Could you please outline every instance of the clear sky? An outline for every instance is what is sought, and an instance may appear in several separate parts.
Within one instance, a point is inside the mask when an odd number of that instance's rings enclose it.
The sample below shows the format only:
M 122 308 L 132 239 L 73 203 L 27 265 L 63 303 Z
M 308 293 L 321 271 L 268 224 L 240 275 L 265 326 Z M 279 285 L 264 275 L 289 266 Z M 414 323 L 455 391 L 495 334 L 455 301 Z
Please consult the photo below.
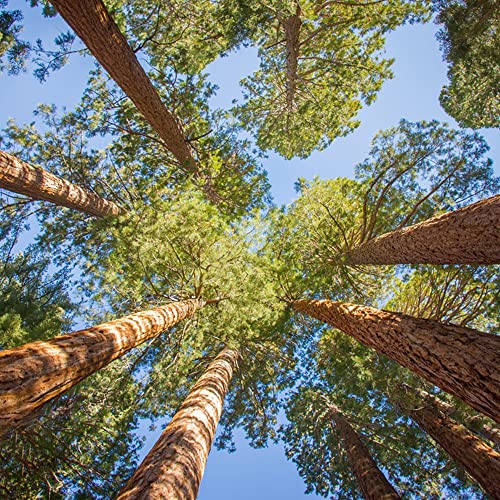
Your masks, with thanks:
M 313 154 L 309 159 L 286 161 L 273 154 L 263 163 L 270 176 L 275 203 L 281 204 L 290 202 L 295 195 L 293 185 L 298 177 L 311 178 L 316 175 L 325 178 L 352 175 L 354 165 L 364 159 L 368 153 L 371 139 L 378 130 L 393 126 L 403 117 L 412 121 L 437 119 L 454 123 L 440 108 L 438 99 L 440 88 L 446 80 L 446 67 L 442 61 L 434 35 L 436 28 L 433 24 L 402 27 L 388 37 L 387 55 L 396 59 L 393 68 L 396 77 L 384 85 L 376 102 L 359 114 L 362 124 L 352 135 L 337 140 L 327 150 Z M 237 500 L 254 499 L 265 500 L 314 498 L 303 493 L 305 488 L 292 463 L 287 462 L 280 446 L 271 446 L 263 450 L 253 450 L 246 444 L 242 435 L 237 433 L 237 451 L 232 453 L 213 451 L 210 455 L 199 496 L 200 500 Z M 38 103 L 53 103 L 70 107 L 77 103 L 85 84 L 87 74 L 93 63 L 92 58 L 74 57 L 66 67 L 52 75 L 45 84 L 38 83 L 29 73 L 16 77 L 0 76 L 0 123 L 2 127 L 10 116 L 20 122 L 33 121 L 32 112 Z M 212 80 L 221 88 L 212 102 L 213 106 L 228 107 L 232 100 L 240 96 L 238 81 L 257 67 L 256 50 L 247 49 L 212 63 L 208 69 Z M 26 30 L 30 37 L 48 40 L 67 28 L 62 19 L 44 19 L 29 9 L 26 13 Z M 491 147 L 490 156 L 495 160 L 496 173 L 500 173 L 500 140 L 498 131 L 487 130 L 483 133 Z M 147 451 L 157 437 L 157 432 L 149 437 Z

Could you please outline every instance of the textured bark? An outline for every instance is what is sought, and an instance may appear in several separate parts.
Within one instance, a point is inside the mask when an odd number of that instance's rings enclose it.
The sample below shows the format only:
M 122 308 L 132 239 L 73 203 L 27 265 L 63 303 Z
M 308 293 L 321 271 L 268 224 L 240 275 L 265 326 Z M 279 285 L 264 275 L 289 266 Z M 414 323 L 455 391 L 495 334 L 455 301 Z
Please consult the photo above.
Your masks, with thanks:
M 458 210 L 434 217 L 418 224 L 384 234 L 361 245 L 346 254 L 345 261 L 349 265 L 367 264 L 500 264 L 500 195 L 496 195 Z
M 480 417 L 476 416 L 468 416 L 463 419 L 464 426 L 471 431 L 476 433 L 482 438 L 491 441 L 496 446 L 500 446 L 500 430 L 482 422 Z M 444 401 L 438 397 L 421 390 L 417 390 L 417 392 L 421 398 L 430 400 L 435 407 L 444 414 L 449 417 L 452 417 L 457 410 L 453 404 Z
M 218 422 L 221 416 L 224 399 L 234 372 L 237 366 L 239 355 L 236 350 L 224 349 L 209 366 L 193 388 L 157 442 L 118 496 L 118 500 L 145 499 L 194 500 L 197 495 Z
M 41 168 L 32 166 L 5 152 L 0 151 L 0 188 L 4 189 L 36 199 L 52 202 L 58 205 L 78 210 L 97 217 L 104 217 L 110 215 L 119 215 L 122 211 L 116 204 L 88 191 Z
M 377 466 L 368 449 L 362 442 L 360 437 L 344 417 L 336 406 L 330 405 L 332 418 L 343 442 L 347 455 L 350 466 L 356 477 L 358 485 L 363 495 L 366 500 L 389 500 L 399 499 L 400 497 Z
M 108 12 L 101 0 L 51 0 L 52 4 L 85 44 L 100 63 L 119 86 L 131 100 L 161 138 L 183 167 L 189 170 L 196 171 L 197 167 L 190 148 L 175 117 L 167 110 L 161 99 L 138 60 L 134 52 Z
M 294 309 L 320 320 L 324 321 L 381 353 L 442 389 L 458 397 L 471 406 L 499 422 L 500 417 L 500 337 L 468 328 L 445 324 L 432 320 L 412 317 L 404 314 L 380 310 L 360 305 L 324 300 L 301 300 L 292 302 Z
M 290 16 L 284 19 L 282 24 L 285 32 L 286 48 L 286 99 L 288 111 L 291 112 L 295 111 L 296 107 L 294 103 L 297 83 L 297 74 L 299 50 L 299 43 L 300 31 L 302 23 L 300 16 L 301 11 L 298 5 L 296 14 Z
M 129 315 L 120 319 L 44 341 L 33 342 L 0 353 L 0 435 L 16 424 L 20 423 L 39 408 L 46 402 L 69 389 L 88 376 L 152 337 L 156 336 L 183 319 L 191 315 L 205 303 L 197 300 L 188 300 Z
M 493 499 L 500 499 L 500 454 L 487 445 L 463 426 L 441 412 L 429 401 L 426 401 L 419 408 L 406 410 L 413 420 L 443 448 L 457 463 L 461 464 L 470 476 L 474 478 Z

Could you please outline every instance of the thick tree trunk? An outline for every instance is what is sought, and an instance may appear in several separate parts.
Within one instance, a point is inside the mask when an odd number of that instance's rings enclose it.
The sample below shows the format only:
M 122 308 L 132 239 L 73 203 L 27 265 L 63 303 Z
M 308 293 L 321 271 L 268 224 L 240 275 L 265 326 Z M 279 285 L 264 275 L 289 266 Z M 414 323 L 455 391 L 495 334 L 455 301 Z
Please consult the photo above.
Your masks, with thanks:
M 330 413 L 344 445 L 350 466 L 356 477 L 358 485 L 363 495 L 366 500 L 382 500 L 399 499 L 400 497 L 377 466 L 368 449 L 361 440 L 360 437 L 344 417 L 336 406 L 330 405 L 331 412 Z
M 441 412 L 428 400 L 416 409 L 404 409 L 418 425 L 427 433 L 458 463 L 462 465 L 469 475 L 473 477 L 492 498 L 500 499 L 500 454 L 487 445 L 463 426 Z
M 324 300 L 299 300 L 292 303 L 294 309 L 320 320 L 324 321 L 414 372 L 433 384 L 458 397 L 468 404 L 500 423 L 500 337 L 468 328 L 445 324 L 432 320 L 412 317 L 404 314 L 380 310 L 360 305 Z
M 154 87 L 139 62 L 134 52 L 117 26 L 101 0 L 51 0 L 51 2 L 65 20 L 82 40 L 96 58 L 125 93 L 131 100 L 161 138 L 182 166 L 188 170 L 197 171 L 197 165 L 190 148 L 175 117 L 167 110 Z
M 194 500 L 197 495 L 218 422 L 222 413 L 223 402 L 239 358 L 238 352 L 230 349 L 224 349 L 209 366 L 194 387 L 152 449 L 118 496 L 118 500 L 133 499 L 142 500 L 163 498 L 171 500 Z
M 299 43 L 300 31 L 302 23 L 300 15 L 301 11 L 298 5 L 296 14 L 289 16 L 282 21 L 283 28 L 285 33 L 286 47 L 286 96 L 287 108 L 290 113 L 295 111 L 295 97 L 297 82 L 297 74 L 299 50 Z
M 0 352 L 0 435 L 26 418 L 41 407 L 44 403 L 66 391 L 91 374 L 145 341 L 158 335 L 188 316 L 205 304 L 195 299 L 170 304 L 147 311 L 143 311 L 129 315 L 120 319 L 44 341 L 32 342 L 16 348 Z
M 119 215 L 122 211 L 116 204 L 88 191 L 41 168 L 32 166 L 5 152 L 0 151 L 0 188 L 36 199 L 52 202 L 58 205 L 78 210 L 97 217 L 114 216 Z
M 458 210 L 434 217 L 418 224 L 384 234 L 361 245 L 346 254 L 345 261 L 348 265 L 370 264 L 500 264 L 500 195 L 496 195 Z
M 477 416 L 468 416 L 463 419 L 464 426 L 484 439 L 491 441 L 496 446 L 500 447 L 500 430 L 482 422 L 482 418 Z M 417 390 L 420 397 L 430 400 L 435 407 L 444 414 L 449 417 L 453 416 L 457 410 L 453 404 L 444 401 L 438 397 L 421 390 Z

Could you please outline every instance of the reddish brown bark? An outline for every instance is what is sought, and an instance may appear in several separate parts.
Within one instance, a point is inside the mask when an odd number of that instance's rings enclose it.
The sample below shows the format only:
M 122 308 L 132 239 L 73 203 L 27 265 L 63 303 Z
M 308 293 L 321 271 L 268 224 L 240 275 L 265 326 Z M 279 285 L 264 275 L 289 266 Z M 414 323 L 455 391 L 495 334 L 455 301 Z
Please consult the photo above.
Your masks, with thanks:
M 13 426 L 21 422 L 46 402 L 69 389 L 88 376 L 147 340 L 158 335 L 181 320 L 193 314 L 204 303 L 195 299 L 170 304 L 147 311 L 143 311 L 103 324 L 57 337 L 47 341 L 32 342 L 16 348 L 0 352 L 0 406 L 3 410 L 0 414 L 0 435 Z
M 433 384 L 458 397 L 471 406 L 498 422 L 500 421 L 500 337 L 468 328 L 445 324 L 432 320 L 412 317 L 404 314 L 380 310 L 360 305 L 324 300 L 299 300 L 292 303 L 295 310 L 326 322 L 416 373 Z
M 365 264 L 500 264 L 500 194 L 470 205 L 459 210 L 431 218 L 418 224 L 384 234 L 361 245 L 346 254 L 346 263 L 352 265 Z
M 428 400 L 416 409 L 405 409 L 414 421 L 442 447 L 457 463 L 461 464 L 470 476 L 474 478 L 491 497 L 496 499 L 500 499 L 500 454 L 487 445 L 463 426 L 441 412 Z
M 361 440 L 358 434 L 344 417 L 336 406 L 330 405 L 331 412 L 330 413 L 344 445 L 350 466 L 356 477 L 358 485 L 363 495 L 366 500 L 389 500 L 399 499 L 400 497 L 377 466 L 368 449 Z
M 32 166 L 5 152 L 0 151 L 0 188 L 4 189 L 36 199 L 52 202 L 58 205 L 78 210 L 97 217 L 104 217 L 110 215 L 119 215 L 122 211 L 116 204 L 88 191 L 41 168 Z
M 225 348 L 209 366 L 193 388 L 157 442 L 118 496 L 118 500 L 145 499 L 194 500 L 197 495 L 218 422 L 221 416 L 224 399 L 234 372 L 237 366 L 239 355 L 237 351 Z
M 196 171 L 197 166 L 191 150 L 182 132 L 180 125 L 177 120 L 166 108 L 156 90 L 138 60 L 134 52 L 112 18 L 101 0 L 51 0 L 52 4 L 81 39 L 113 79 L 133 102 L 144 117 L 163 140 L 166 146 L 174 155 L 181 165 L 189 170 Z

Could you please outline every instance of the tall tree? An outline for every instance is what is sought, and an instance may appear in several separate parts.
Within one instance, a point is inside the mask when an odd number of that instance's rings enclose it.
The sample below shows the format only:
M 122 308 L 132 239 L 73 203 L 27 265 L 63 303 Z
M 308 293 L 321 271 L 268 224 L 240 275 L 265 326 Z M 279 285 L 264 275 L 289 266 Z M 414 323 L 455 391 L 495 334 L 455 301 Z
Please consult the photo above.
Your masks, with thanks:
M 145 498 L 165 498 L 183 500 L 195 500 L 204 471 L 209 452 L 213 442 L 217 425 L 221 415 L 225 396 L 241 355 L 236 350 L 225 348 L 210 364 L 191 391 L 155 445 L 119 495 L 118 499 Z
M 481 485 L 486 492 L 494 498 L 498 497 L 498 479 L 500 472 L 500 455 L 464 427 L 437 409 L 430 398 L 420 398 L 415 399 L 415 406 L 411 407 L 404 403 L 404 409 L 417 423 L 425 431 L 456 461 Z
M 468 328 L 445 324 L 435 321 L 376 309 L 364 306 L 325 300 L 297 300 L 292 302 L 292 306 L 295 310 L 326 322 L 413 371 L 433 384 L 458 397 L 474 408 L 489 416 L 498 422 L 500 418 L 497 404 L 499 400 L 498 366 L 497 353 L 500 346 L 500 337 Z
M 192 151 L 184 135 L 177 119 L 167 109 L 124 36 L 118 28 L 101 0 L 87 0 L 77 3 L 65 0 L 55 0 L 51 2 L 62 16 L 83 41 L 106 70 L 132 101 L 161 138 L 165 145 L 174 155 L 182 167 L 187 170 L 196 172 L 198 167 Z
M 373 102 L 384 81 L 392 76 L 390 69 L 391 61 L 381 57 L 385 41 L 385 34 L 406 22 L 415 22 L 426 18 L 425 2 L 392 1 L 370 2 L 323 2 L 288 0 L 273 0 L 254 8 L 261 17 L 254 37 L 259 47 L 260 69 L 250 77 L 243 80 L 245 102 L 234 109 L 243 126 L 256 134 L 258 146 L 266 150 L 274 150 L 286 158 L 309 156 L 316 149 L 324 149 L 337 137 L 346 135 L 360 125 L 356 117 L 363 103 L 369 104 Z
M 0 429 L 2 433 L 21 422 L 45 403 L 56 396 L 63 393 L 91 374 L 145 341 L 162 333 L 168 328 L 194 313 L 199 308 L 205 303 L 196 299 L 170 304 L 147 311 L 142 311 L 120 319 L 54 338 L 48 341 L 33 342 L 0 353 L 1 379 L 1 396 L 3 411 L 0 421 Z
M 348 265 L 366 264 L 500 264 L 500 194 L 452 212 L 434 217 L 426 221 L 381 235 L 351 250 L 344 256 Z
M 443 58 L 448 64 L 448 74 L 449 82 L 441 91 L 440 100 L 445 111 L 458 121 L 461 126 L 474 128 L 495 127 L 500 126 L 500 79 L 499 75 L 498 46 L 500 42 L 500 32 L 498 28 L 500 20 L 497 2 L 493 0 L 434 0 L 434 9 L 437 13 L 436 22 L 442 26 L 437 35 L 443 54 Z
M 0 187 L 35 199 L 48 201 L 63 206 L 81 211 L 94 216 L 101 217 L 121 214 L 121 209 L 115 203 L 104 199 L 39 167 L 32 166 L 5 152 L 0 151 Z

